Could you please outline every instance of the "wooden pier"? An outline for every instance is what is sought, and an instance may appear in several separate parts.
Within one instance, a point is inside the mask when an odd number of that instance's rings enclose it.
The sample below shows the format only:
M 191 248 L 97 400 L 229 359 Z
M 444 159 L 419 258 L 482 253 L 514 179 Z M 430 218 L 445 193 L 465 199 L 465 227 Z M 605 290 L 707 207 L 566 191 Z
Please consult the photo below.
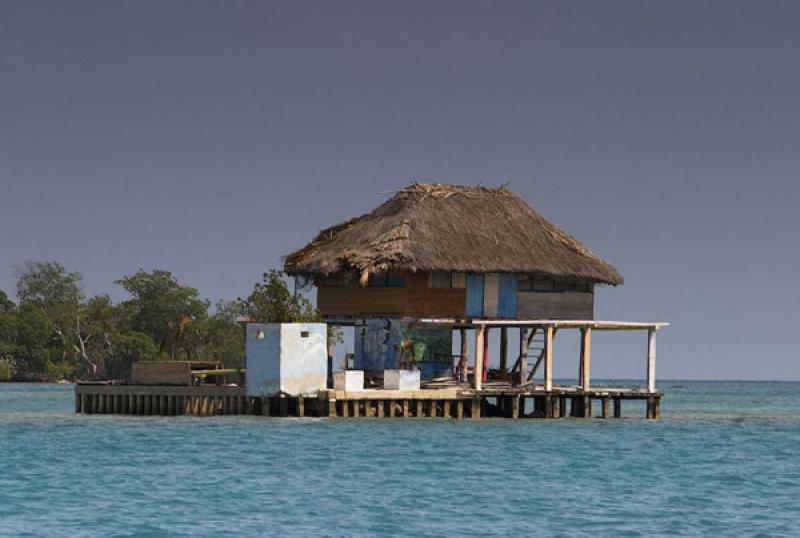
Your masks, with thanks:
M 463 367 L 453 376 L 462 380 L 433 383 L 413 391 L 370 389 L 349 392 L 328 389 L 311 396 L 278 395 L 265 397 L 248 396 L 245 388 L 236 386 L 189 385 L 185 386 L 109 384 L 86 383 L 76 385 L 76 412 L 92 414 L 167 415 L 256 415 L 290 417 L 373 417 L 384 418 L 435 417 L 460 419 L 485 417 L 526 418 L 560 418 L 621 417 L 623 401 L 645 401 L 647 419 L 660 419 L 660 401 L 664 394 L 655 388 L 656 331 L 667 323 L 581 320 L 483 320 L 421 319 L 419 323 L 449 326 L 460 331 L 462 349 L 466 347 L 465 329 L 475 331 L 475 354 L 470 376 Z M 593 331 L 646 331 L 646 388 L 596 386 L 591 384 L 591 347 Z M 519 354 L 515 366 L 508 370 L 505 356 L 501 357 L 501 371 L 516 380 L 512 381 L 491 381 L 485 378 L 486 340 L 491 329 L 521 328 Z M 580 329 L 580 351 L 578 359 L 578 384 L 569 386 L 558 385 L 553 380 L 554 336 L 557 330 Z M 526 367 L 530 343 L 536 333 L 544 334 L 544 344 L 530 370 Z M 543 368 L 543 378 L 538 382 L 534 377 L 540 364 Z M 452 362 L 467 365 L 465 352 Z M 503 337 L 500 348 L 508 352 L 508 343 Z
M 253 415 L 287 417 L 303 417 L 450 418 L 454 419 L 477 418 L 590 418 L 594 416 L 601 418 L 622 417 L 622 400 L 646 401 L 646 419 L 660 418 L 660 403 L 663 393 L 635 389 L 607 388 L 554 387 L 549 391 L 537 388 L 523 390 L 515 388 L 477 390 L 460 388 L 423 389 L 416 391 L 397 391 L 373 389 L 347 393 L 343 391 L 327 390 L 310 397 L 280 395 L 264 398 L 247 396 L 243 387 L 166 386 L 77 384 L 75 396 L 75 409 L 77 413 L 91 414 L 212 416 L 217 415 Z

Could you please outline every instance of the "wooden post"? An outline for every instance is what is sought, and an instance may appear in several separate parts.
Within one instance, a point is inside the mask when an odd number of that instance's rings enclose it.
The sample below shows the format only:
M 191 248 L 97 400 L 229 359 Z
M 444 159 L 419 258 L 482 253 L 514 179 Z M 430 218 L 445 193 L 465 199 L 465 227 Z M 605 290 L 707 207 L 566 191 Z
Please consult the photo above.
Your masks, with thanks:
M 471 418 L 481 418 L 481 398 L 473 398 L 471 401 Z
M 603 397 L 602 399 L 601 397 L 601 414 L 602 418 L 607 418 L 610 416 L 609 409 L 609 400 L 607 397 Z
M 305 415 L 305 404 L 304 397 L 302 396 L 298 396 L 296 405 L 297 407 L 297 416 L 300 417 L 304 417 Z
M 483 365 L 485 360 L 484 351 L 485 325 L 476 327 L 475 334 L 475 352 L 474 375 L 473 386 L 475 390 L 481 390 L 482 386 Z
M 326 384 L 326 388 L 333 388 L 333 373 L 334 349 L 335 343 L 332 337 L 332 330 L 327 331 L 327 369 Z
M 468 375 L 467 371 L 468 367 L 467 360 L 468 348 L 466 328 L 459 328 L 461 349 L 460 354 L 460 360 L 459 364 L 460 374 L 460 381 L 464 382 L 468 382 Z
M 288 397 L 284 394 L 280 394 L 278 398 L 278 402 L 279 414 L 280 417 L 288 417 Z
M 519 365 L 519 379 L 518 381 L 520 385 L 524 384 L 527 380 L 527 371 L 528 345 L 527 338 L 529 329 L 525 328 L 520 328 L 519 349 L 520 358 Z
M 553 363 L 553 325 L 546 327 L 545 340 L 545 358 L 544 371 L 545 391 L 552 391 Z
M 592 400 L 590 396 L 583 396 L 583 413 L 582 418 L 591 418 L 592 414 L 591 407 L 592 409 Z
M 500 365 L 499 365 L 501 372 L 507 372 L 508 352 L 508 331 L 507 327 L 501 327 L 500 342 Z
M 519 418 L 520 410 L 520 396 L 511 396 L 511 418 L 515 419 Z
M 590 378 L 591 356 L 591 341 L 592 329 L 588 327 L 581 329 L 581 384 L 584 391 L 590 390 Z
M 613 405 L 613 416 L 616 418 L 621 418 L 621 398 L 617 397 L 618 398 L 614 398 Z
M 549 394 L 544 397 L 544 414 L 545 418 L 555 418 L 558 413 L 556 406 L 559 398 L 555 398 L 553 395 Z
M 656 330 L 651 328 L 648 332 L 648 342 L 647 365 L 647 378 L 648 392 L 652 393 L 656 392 Z

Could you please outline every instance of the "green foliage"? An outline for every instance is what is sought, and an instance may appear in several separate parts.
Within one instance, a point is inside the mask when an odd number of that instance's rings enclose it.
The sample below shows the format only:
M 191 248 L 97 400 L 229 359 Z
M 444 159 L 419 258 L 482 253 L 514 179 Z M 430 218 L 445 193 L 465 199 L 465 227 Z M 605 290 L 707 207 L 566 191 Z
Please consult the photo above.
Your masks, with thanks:
M 239 310 L 249 321 L 265 323 L 319 322 L 322 318 L 320 314 L 305 297 L 290 292 L 282 272 L 273 269 L 263 275 L 263 282 L 256 284 L 252 293 L 245 299 L 238 298 Z M 334 326 L 328 326 L 329 345 L 342 341 L 342 332 Z
M 166 359 L 217 360 L 229 367 L 242 367 L 244 341 L 239 319 L 243 315 L 254 321 L 271 323 L 320 321 L 320 315 L 304 297 L 291 293 L 282 273 L 274 270 L 266 273 L 247 298 L 226 303 L 220 301 L 210 315 L 208 301 L 201 298 L 197 289 L 180 284 L 170 271 L 139 271 L 117 281 L 131 297 L 117 305 L 106 295 L 85 297 L 80 273 L 68 271 L 58 262 L 27 262 L 17 273 L 18 306 L 0 290 L 0 379 L 38 380 L 72 378 L 128 379 L 133 361 Z M 341 336 L 333 332 L 334 341 Z
M 0 314 L 7 313 L 13 311 L 16 307 L 15 303 L 9 299 L 6 293 L 2 290 L 0 290 Z
M 140 360 L 157 360 L 159 356 L 158 344 L 149 336 L 135 331 L 116 333 L 109 337 L 108 346 L 105 350 L 106 354 L 104 363 L 105 367 L 105 377 L 112 379 L 126 379 L 130 378 L 133 362 Z
M 14 370 L 13 369 L 13 362 L 9 359 L 0 358 L 0 382 L 5 381 L 10 381 L 12 378 Z
M 21 303 L 29 303 L 38 307 L 52 323 L 62 330 L 73 323 L 74 316 L 83 298 L 82 285 L 82 276 L 76 272 L 69 272 L 60 264 L 56 262 L 33 262 L 29 261 L 21 268 L 17 270 L 17 295 Z
M 28 261 L 17 272 L 17 295 L 20 301 L 20 307 L 27 305 L 37 308 L 46 319 L 53 336 L 52 347 L 58 350 L 58 356 L 51 357 L 52 361 L 66 363 L 73 350 L 73 338 L 78 317 L 78 310 L 83 299 L 82 286 L 82 276 L 76 272 L 69 272 L 58 262 L 36 262 Z
M 238 313 L 238 305 L 234 303 L 227 303 L 219 302 L 214 314 L 191 325 L 187 333 L 187 346 L 191 351 L 192 358 L 221 361 L 227 368 L 238 368 L 243 366 L 244 341 L 242 327 L 237 323 Z
M 52 345 L 52 333 L 49 321 L 42 311 L 35 305 L 28 303 L 22 303 L 19 308 L 11 312 L 0 314 L 0 357 L 12 365 L 11 370 L 18 376 L 25 378 L 35 378 L 41 375 L 45 375 L 53 362 L 53 358 L 59 356 L 59 349 Z
M 248 317 L 250 321 L 264 323 L 282 323 L 320 321 L 320 314 L 314 309 L 309 301 L 303 297 L 290 292 L 281 272 L 276 270 L 271 270 L 263 275 L 263 282 L 256 284 L 252 293 L 245 299 L 239 299 L 241 313 Z
M 174 359 L 181 350 L 189 352 L 183 345 L 187 326 L 203 319 L 207 316 L 208 302 L 199 298 L 199 292 L 194 288 L 180 285 L 171 272 L 162 270 L 147 272 L 140 270 L 136 273 L 117 281 L 133 298 L 121 304 L 128 317 L 132 329 L 148 335 L 158 343 L 160 352 L 169 352 L 170 358 Z

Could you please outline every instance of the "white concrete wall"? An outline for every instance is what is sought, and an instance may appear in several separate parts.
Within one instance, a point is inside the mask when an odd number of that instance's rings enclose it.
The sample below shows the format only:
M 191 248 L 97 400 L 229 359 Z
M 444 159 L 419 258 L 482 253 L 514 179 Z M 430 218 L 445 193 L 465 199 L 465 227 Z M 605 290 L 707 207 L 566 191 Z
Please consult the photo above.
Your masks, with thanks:
M 291 395 L 314 394 L 326 388 L 327 376 L 327 326 L 323 323 L 293 323 L 281 325 L 280 391 Z
M 273 395 L 281 392 L 292 395 L 314 394 L 326 388 L 327 368 L 327 325 L 322 323 L 288 323 L 286 324 L 248 324 L 246 348 L 247 364 L 246 377 L 248 395 L 253 396 Z

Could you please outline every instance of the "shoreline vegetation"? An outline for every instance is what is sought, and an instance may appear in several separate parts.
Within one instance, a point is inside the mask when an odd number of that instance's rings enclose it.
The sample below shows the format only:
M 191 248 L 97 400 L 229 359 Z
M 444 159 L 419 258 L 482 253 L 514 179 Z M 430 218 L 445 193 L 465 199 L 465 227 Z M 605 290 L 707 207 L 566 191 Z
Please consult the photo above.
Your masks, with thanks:
M 29 261 L 17 270 L 16 302 L 0 289 L 0 381 L 22 382 L 69 383 L 80 381 L 129 379 L 132 362 L 140 360 L 218 360 L 227 368 L 241 368 L 244 344 L 240 321 L 273 322 L 317 321 L 321 317 L 306 298 L 290 292 L 284 274 L 276 269 L 266 272 L 248 297 L 218 302 L 212 307 L 196 288 L 182 285 L 171 272 L 163 270 L 139 271 L 114 282 L 126 291 L 128 298 L 115 304 L 106 293 L 89 297 L 84 294 L 83 277 L 79 272 L 71 272 L 56 261 L 35 262 Z

